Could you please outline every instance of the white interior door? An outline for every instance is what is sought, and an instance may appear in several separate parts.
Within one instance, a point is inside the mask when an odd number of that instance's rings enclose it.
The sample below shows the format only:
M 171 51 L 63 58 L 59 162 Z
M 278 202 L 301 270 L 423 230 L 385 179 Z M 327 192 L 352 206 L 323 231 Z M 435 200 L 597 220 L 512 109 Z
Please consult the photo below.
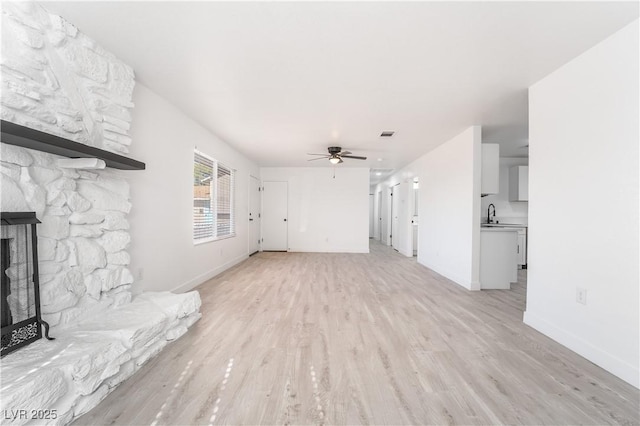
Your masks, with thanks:
M 259 251 L 260 243 L 260 193 L 259 189 L 260 183 L 257 177 L 250 176 L 249 201 L 249 254 L 253 254 Z
M 391 243 L 390 237 L 391 231 L 391 188 L 384 188 L 382 195 L 382 213 L 381 228 L 382 230 L 381 239 L 385 245 L 389 246 Z
M 391 188 L 391 244 L 394 249 L 398 250 L 399 236 L 399 226 L 398 228 L 400 209 L 399 210 L 400 201 L 399 184 Z
M 374 236 L 374 195 L 370 193 L 369 198 L 369 238 L 373 238 Z
M 418 243 L 418 211 L 419 211 L 418 207 L 419 191 L 418 182 L 414 180 L 413 189 L 413 211 L 412 222 L 413 230 L 412 234 L 413 238 L 413 255 L 417 257 Z
M 383 227 L 382 229 L 383 224 L 382 219 L 382 193 L 380 190 L 377 194 L 377 210 L 378 230 L 378 234 L 377 239 L 381 241 L 382 241 Z
M 395 228 L 392 233 L 393 237 L 392 242 L 393 248 L 402 254 L 409 257 L 413 255 L 413 237 L 411 221 L 413 211 L 412 188 L 412 183 L 404 182 L 393 187 L 393 225 Z
M 265 181 L 263 184 L 262 199 L 263 203 L 262 216 L 262 222 L 264 226 L 262 230 L 263 239 L 261 248 L 265 251 L 288 251 L 288 182 Z

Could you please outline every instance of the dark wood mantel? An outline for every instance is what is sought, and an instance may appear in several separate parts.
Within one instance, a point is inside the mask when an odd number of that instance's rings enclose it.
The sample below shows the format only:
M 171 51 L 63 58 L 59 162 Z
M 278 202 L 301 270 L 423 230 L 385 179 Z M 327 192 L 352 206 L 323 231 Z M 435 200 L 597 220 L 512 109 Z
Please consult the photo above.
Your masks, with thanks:
M 26 127 L 8 121 L 0 120 L 1 137 L 0 142 L 27 148 L 37 150 L 70 158 L 97 158 L 105 161 L 107 167 L 125 170 L 144 170 L 146 167 L 145 163 L 114 153 L 73 141 L 64 138 Z

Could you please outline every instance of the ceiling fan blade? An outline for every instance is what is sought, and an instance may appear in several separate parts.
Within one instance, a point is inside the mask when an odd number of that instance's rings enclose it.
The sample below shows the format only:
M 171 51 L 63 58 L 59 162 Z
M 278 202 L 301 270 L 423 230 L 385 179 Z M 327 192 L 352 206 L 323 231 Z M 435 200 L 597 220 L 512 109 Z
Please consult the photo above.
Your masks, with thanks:
M 338 154 L 338 155 L 342 156 L 344 155 L 348 155 L 353 154 L 349 151 L 343 151 Z
M 343 161 L 341 157 L 337 157 L 339 158 L 339 160 L 338 164 L 343 163 Z
M 319 157 L 311 159 L 306 160 L 308 161 L 323 160 L 329 158 L 328 156 L 322 156 L 324 157 Z
M 328 155 L 326 153 L 324 154 L 308 153 L 306 154 L 309 155 L 324 156 L 328 157 Z
M 345 155 L 341 155 L 342 158 L 348 158 L 362 160 L 366 160 L 367 158 L 368 157 L 359 156 Z

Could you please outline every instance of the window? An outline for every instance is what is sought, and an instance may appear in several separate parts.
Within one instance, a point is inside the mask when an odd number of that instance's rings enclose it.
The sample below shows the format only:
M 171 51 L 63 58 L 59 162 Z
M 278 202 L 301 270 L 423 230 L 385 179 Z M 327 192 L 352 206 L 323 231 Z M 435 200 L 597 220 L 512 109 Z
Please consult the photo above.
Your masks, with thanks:
M 217 182 L 216 199 L 217 211 L 216 224 L 217 236 L 226 236 L 235 234 L 233 216 L 233 192 L 232 188 L 234 187 L 233 176 L 233 171 L 221 164 L 218 164 L 217 171 Z
M 194 153 L 193 186 L 193 237 L 195 243 L 211 241 L 216 239 L 230 237 L 235 235 L 234 205 L 234 170 L 220 163 L 203 153 L 196 150 Z

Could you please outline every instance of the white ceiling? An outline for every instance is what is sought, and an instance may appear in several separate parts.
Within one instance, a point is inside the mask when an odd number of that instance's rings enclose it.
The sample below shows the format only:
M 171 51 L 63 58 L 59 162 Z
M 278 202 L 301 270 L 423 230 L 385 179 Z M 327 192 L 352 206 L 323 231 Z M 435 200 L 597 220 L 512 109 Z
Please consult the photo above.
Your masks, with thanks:
M 329 165 L 323 161 L 306 162 L 308 152 L 321 153 L 334 144 L 370 158 L 366 161 L 348 160 L 342 166 L 364 166 L 379 169 L 398 169 L 472 125 L 483 125 L 483 141 L 501 143 L 502 156 L 527 156 L 527 87 L 638 17 L 638 2 L 372 2 L 118 2 L 43 2 L 49 11 L 58 13 L 134 68 L 138 81 L 165 97 L 201 124 L 262 166 L 290 166 Z M 378 137 L 382 130 L 396 130 L 396 135 L 389 140 Z

